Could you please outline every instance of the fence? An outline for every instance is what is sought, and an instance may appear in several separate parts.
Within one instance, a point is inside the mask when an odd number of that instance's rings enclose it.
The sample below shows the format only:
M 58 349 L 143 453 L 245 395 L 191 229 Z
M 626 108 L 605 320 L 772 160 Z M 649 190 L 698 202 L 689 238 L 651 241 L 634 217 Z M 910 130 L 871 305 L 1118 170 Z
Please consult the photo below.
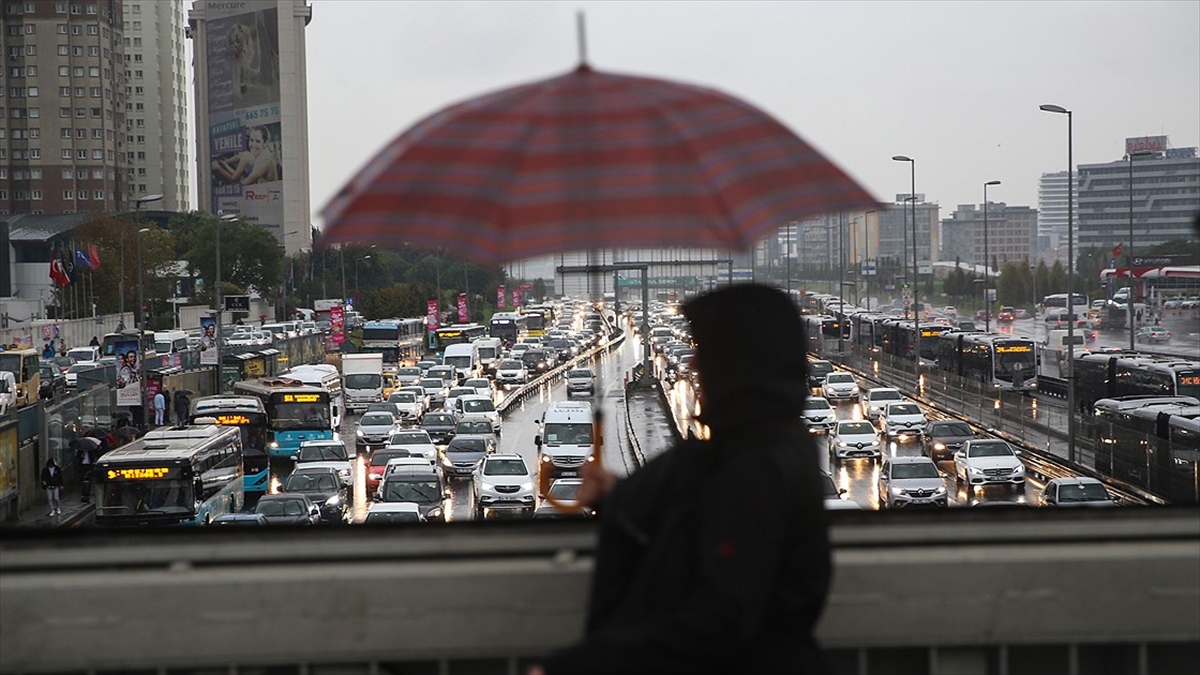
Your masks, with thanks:
M 47 340 L 56 338 L 55 347 L 59 350 L 64 343 L 67 348 L 87 345 L 93 337 L 101 338 L 104 334 L 116 331 L 119 324 L 124 323 L 126 327 L 133 327 L 133 313 L 127 312 L 123 314 L 108 314 L 90 318 L 57 321 L 51 320 L 35 320 L 21 325 L 11 320 L 8 328 L 0 329 L 0 344 L 17 344 L 41 350 Z

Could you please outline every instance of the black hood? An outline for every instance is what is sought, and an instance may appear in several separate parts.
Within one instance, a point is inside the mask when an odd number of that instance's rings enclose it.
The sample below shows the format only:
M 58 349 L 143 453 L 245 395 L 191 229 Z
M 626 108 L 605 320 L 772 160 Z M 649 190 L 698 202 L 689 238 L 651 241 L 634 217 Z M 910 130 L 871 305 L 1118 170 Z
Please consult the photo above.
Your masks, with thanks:
M 704 408 L 700 419 L 709 426 L 715 437 L 723 431 L 792 413 L 798 415 L 808 391 L 804 334 L 799 311 L 784 292 L 757 284 L 738 284 L 707 293 L 686 303 L 682 311 L 690 323 L 697 350 L 693 363 L 699 375 Z

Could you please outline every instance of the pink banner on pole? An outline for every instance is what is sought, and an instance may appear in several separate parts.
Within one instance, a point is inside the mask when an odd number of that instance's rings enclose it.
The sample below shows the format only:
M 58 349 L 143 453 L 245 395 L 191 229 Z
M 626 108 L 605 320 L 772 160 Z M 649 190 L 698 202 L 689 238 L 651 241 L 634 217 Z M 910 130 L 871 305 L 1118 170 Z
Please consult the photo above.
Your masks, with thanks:
M 439 310 L 437 300 L 429 300 L 427 303 L 427 327 L 429 331 L 436 331 L 439 327 Z
M 519 307 L 521 303 L 520 289 L 514 287 L 511 291 L 512 306 L 515 308 Z
M 331 343 L 334 345 L 341 345 L 345 340 L 344 327 L 345 329 L 345 311 L 343 306 L 334 306 L 329 308 L 329 313 L 331 329 Z
M 506 294 L 506 290 L 504 285 L 500 285 L 497 289 L 497 308 L 501 309 L 505 308 Z
M 458 319 L 459 323 L 469 323 L 469 312 L 467 296 L 463 293 L 458 295 L 457 300 Z

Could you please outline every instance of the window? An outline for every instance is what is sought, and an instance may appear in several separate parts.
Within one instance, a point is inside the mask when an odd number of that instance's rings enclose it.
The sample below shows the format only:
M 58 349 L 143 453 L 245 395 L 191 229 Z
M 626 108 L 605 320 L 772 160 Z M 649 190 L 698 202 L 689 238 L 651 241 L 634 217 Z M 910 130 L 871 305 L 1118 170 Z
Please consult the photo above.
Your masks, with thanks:
M 100 200 L 104 199 L 104 190 L 95 190 L 93 193 L 93 199 Z
M 85 93 L 85 87 L 76 87 L 74 90 L 74 96 L 80 98 L 84 97 Z
M 75 130 L 75 134 L 76 138 L 81 139 L 86 139 L 86 129 L 79 128 Z
M 136 86 L 138 87 L 135 87 L 135 93 L 139 94 L 139 95 L 144 93 L 144 87 L 140 86 Z
M 37 66 L 32 65 L 27 67 L 27 77 L 37 77 Z
M 86 108 L 79 107 L 75 109 L 75 118 L 86 118 Z
M 103 179 L 103 169 L 92 169 L 92 179 Z M 85 172 L 86 175 L 86 169 Z
M 42 190 L 32 190 L 32 200 L 43 200 L 43 194 Z
M 38 148 L 31 148 L 28 152 L 30 159 L 41 159 L 40 149 Z
M 86 160 L 87 158 L 87 149 L 76 149 L 76 158 Z
M 74 177 L 72 169 L 62 169 L 61 174 L 62 178 L 66 180 L 72 180 Z
M 103 139 L 103 129 L 98 128 L 94 128 L 92 131 L 92 139 Z
M 92 152 L 92 159 L 104 159 L 103 150 L 99 149 L 94 149 Z
M 71 87 L 59 87 L 59 97 L 71 97 Z
M 137 173 L 140 176 L 146 176 L 147 172 L 145 168 L 138 168 Z
M 89 46 L 88 50 L 89 56 L 96 57 L 100 55 L 100 46 Z
M 99 35 L 99 29 L 98 25 L 93 24 L 88 26 L 88 35 Z
M 100 118 L 102 114 L 102 108 L 97 107 L 93 107 L 91 110 L 91 118 Z
M 73 190 L 63 190 L 63 199 L 68 200 L 74 200 L 74 194 Z
M 88 191 L 85 189 L 80 189 L 78 192 L 78 200 L 88 200 Z
M 0 139 L 6 138 L 7 131 L 4 127 L 0 127 Z M 0 168 L 0 178 L 4 178 L 3 174 L 4 170 Z M 14 138 L 16 138 L 15 134 L 17 130 L 14 130 Z
M 67 77 L 70 75 L 70 71 L 69 66 L 59 66 L 58 71 L 59 76 L 63 77 Z
M 75 77 L 83 77 L 84 73 L 84 68 L 80 66 L 76 66 L 72 68 L 72 75 Z
M 138 111 L 143 111 L 144 109 L 144 103 L 140 102 L 139 102 L 135 104 L 135 109 Z
M 95 66 L 91 66 L 93 67 L 89 67 L 89 76 L 94 77 L 100 77 L 100 68 Z
M 11 36 L 19 36 L 21 33 L 21 27 L 19 24 L 15 24 L 8 27 L 8 34 Z
M 29 56 L 35 56 L 37 53 L 36 49 L 36 45 L 25 45 L 25 54 Z
M 18 59 L 21 57 L 21 50 L 20 46 L 11 46 L 8 53 L 11 58 Z
M 145 141 L 145 136 L 143 135 L 138 135 L 137 138 L 137 142 L 140 143 L 144 143 Z
M 99 7 L 95 4 L 87 4 L 87 15 L 96 15 Z
M 28 134 L 29 138 L 40 138 L 40 128 L 33 127 L 28 129 Z
M 102 96 L 102 88 L 98 87 L 92 87 L 90 90 L 91 97 L 98 98 Z
M 23 68 L 18 66 L 10 67 L 9 76 L 14 78 L 23 76 Z
M 65 5 L 68 3 L 62 2 L 57 2 L 55 12 L 59 14 L 65 14 L 67 10 Z
M 68 33 L 67 24 L 58 24 L 56 28 L 56 33 L 64 35 Z
M 39 88 L 35 86 L 33 87 L 29 87 L 26 94 L 30 97 L 35 97 L 39 96 Z
M 70 28 L 73 35 L 82 35 L 82 27 L 79 25 L 74 25 Z
M 61 149 L 61 158 L 67 160 L 71 159 L 72 154 L 70 149 Z
M 32 107 L 28 109 L 28 118 L 40 118 L 40 107 Z
M 146 153 L 144 152 L 137 152 L 137 159 L 140 160 L 145 160 L 146 158 Z
M 35 24 L 26 24 L 24 32 L 28 35 L 35 34 L 36 30 Z
M 59 56 L 67 56 L 70 54 L 69 47 L 66 45 L 58 45 L 57 50 Z
M 42 178 L 42 170 L 39 168 L 35 168 L 30 171 L 30 178 L 36 180 Z
M 136 30 L 141 30 L 141 22 L 139 21 L 133 21 L 133 29 Z
M 135 62 L 142 62 L 142 54 L 135 54 L 134 57 Z
M 139 127 L 144 127 L 144 119 L 140 118 L 136 120 L 136 126 Z

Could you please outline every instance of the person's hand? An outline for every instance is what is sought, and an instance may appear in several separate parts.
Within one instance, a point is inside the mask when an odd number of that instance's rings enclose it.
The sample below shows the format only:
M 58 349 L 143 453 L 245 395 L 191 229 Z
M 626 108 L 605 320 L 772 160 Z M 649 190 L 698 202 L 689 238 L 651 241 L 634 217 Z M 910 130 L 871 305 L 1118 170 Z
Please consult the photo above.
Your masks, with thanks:
M 616 481 L 616 476 L 604 468 L 603 464 L 598 461 L 584 463 L 580 471 L 581 484 L 576 495 L 577 502 L 582 506 L 594 506 L 612 488 Z

